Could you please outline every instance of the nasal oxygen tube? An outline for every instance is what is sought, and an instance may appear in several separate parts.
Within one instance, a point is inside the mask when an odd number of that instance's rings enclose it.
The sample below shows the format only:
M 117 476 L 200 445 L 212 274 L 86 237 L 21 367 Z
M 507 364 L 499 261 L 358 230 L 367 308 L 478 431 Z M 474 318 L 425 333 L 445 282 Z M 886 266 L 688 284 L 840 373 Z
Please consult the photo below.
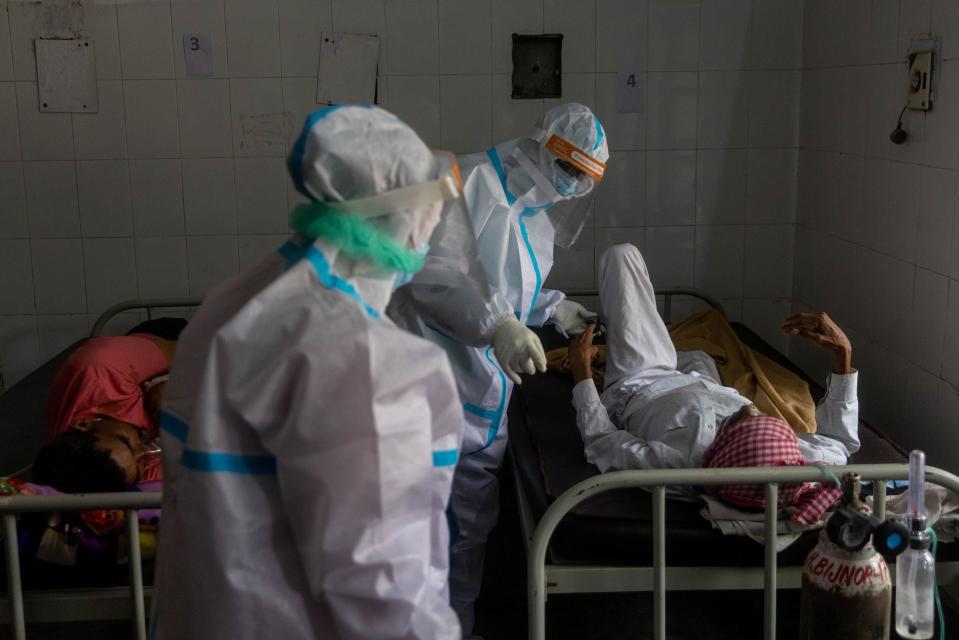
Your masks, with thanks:
M 927 639 L 932 637 L 934 632 L 934 604 L 938 604 L 938 594 L 936 586 L 935 562 L 929 546 L 934 543 L 935 533 L 926 526 L 927 521 L 924 503 L 925 487 L 924 476 L 925 454 L 917 450 L 911 452 L 909 462 L 909 490 L 907 520 L 909 531 L 909 546 L 896 560 L 895 630 L 902 638 L 915 639 Z M 943 621 L 940 617 L 940 637 L 944 637 Z

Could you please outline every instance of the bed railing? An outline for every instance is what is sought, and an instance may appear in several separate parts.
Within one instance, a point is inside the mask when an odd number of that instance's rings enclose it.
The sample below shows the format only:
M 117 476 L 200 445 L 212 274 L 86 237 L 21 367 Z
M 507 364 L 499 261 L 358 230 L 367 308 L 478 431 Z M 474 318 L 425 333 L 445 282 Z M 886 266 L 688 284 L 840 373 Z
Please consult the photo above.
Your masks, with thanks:
M 100 335 L 108 322 L 117 315 L 123 312 L 136 309 L 145 309 L 148 319 L 153 319 L 153 310 L 161 308 L 194 307 L 201 305 L 202 299 L 193 297 L 176 298 L 134 299 L 118 303 L 105 310 L 97 319 L 90 331 L 90 337 L 96 337 Z
M 155 509 L 161 507 L 162 493 L 120 492 L 118 493 L 42 495 L 20 495 L 0 496 L 0 518 L 3 524 L 4 556 L 6 563 L 10 617 L 14 640 L 25 640 L 26 636 L 23 592 L 20 577 L 20 569 L 16 527 L 16 514 L 31 512 L 66 511 L 82 511 L 98 509 L 123 509 L 126 517 L 126 531 L 129 542 L 129 553 L 128 558 L 130 581 L 129 593 L 134 625 L 134 634 L 137 640 L 146 640 L 146 619 L 137 509 Z
M 609 490 L 628 488 L 650 488 L 653 495 L 653 637 L 657 640 L 666 640 L 665 594 L 667 589 L 666 578 L 665 533 L 666 487 L 738 484 L 765 484 L 764 603 L 764 640 L 776 640 L 777 557 L 776 547 L 778 484 L 827 481 L 848 471 L 859 473 L 862 479 L 873 481 L 877 518 L 885 518 L 886 481 L 908 479 L 908 464 L 865 464 L 828 467 L 828 471 L 818 466 L 708 469 L 674 469 L 617 471 L 598 475 L 578 483 L 566 491 L 553 502 L 536 525 L 529 544 L 528 567 L 529 639 L 545 640 L 545 605 L 547 592 L 560 590 L 555 568 L 546 566 L 546 555 L 552 534 L 563 518 L 577 505 L 591 497 Z M 959 495 L 959 477 L 936 467 L 926 467 L 926 480 Z

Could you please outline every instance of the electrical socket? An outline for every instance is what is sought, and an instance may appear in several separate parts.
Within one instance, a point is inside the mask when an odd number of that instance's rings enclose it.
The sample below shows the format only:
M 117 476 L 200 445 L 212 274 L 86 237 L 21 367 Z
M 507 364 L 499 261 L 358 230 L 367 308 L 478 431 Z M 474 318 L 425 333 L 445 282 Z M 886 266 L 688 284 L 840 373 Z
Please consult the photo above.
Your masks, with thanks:
M 927 111 L 932 108 L 931 92 L 932 88 L 934 61 L 934 54 L 932 50 L 913 53 L 910 57 L 908 105 L 909 109 Z

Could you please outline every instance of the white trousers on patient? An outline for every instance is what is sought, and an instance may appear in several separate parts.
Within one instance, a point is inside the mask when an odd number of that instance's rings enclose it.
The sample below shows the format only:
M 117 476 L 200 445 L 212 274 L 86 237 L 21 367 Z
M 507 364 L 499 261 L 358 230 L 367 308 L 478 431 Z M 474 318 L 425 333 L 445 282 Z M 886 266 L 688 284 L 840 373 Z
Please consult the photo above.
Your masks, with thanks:
M 627 243 L 610 247 L 601 255 L 599 277 L 601 313 L 606 326 L 608 347 L 604 390 L 614 389 L 626 380 L 645 375 L 652 378 L 676 370 L 677 354 L 664 323 L 657 310 L 655 294 L 644 259 L 636 247 Z
M 717 382 L 720 377 L 714 361 L 706 354 L 700 351 L 677 353 L 670 338 L 667 328 L 657 309 L 655 294 L 644 259 L 636 247 L 628 243 L 610 247 L 601 255 L 599 278 L 601 313 L 606 326 L 608 347 L 604 390 L 614 392 L 625 383 L 640 386 L 676 371 L 687 373 L 696 372 Z

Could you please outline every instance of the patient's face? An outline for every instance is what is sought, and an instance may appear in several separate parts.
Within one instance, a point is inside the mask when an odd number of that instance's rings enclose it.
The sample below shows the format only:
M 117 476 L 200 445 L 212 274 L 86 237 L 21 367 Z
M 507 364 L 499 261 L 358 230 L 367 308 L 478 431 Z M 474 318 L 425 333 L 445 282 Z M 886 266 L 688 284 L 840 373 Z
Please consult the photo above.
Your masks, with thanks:
M 101 449 L 106 450 L 122 471 L 128 485 L 133 485 L 139 480 L 140 472 L 140 465 L 146 451 L 142 439 L 142 431 L 131 424 L 104 417 L 97 420 L 83 423 L 76 427 L 93 432 Z

